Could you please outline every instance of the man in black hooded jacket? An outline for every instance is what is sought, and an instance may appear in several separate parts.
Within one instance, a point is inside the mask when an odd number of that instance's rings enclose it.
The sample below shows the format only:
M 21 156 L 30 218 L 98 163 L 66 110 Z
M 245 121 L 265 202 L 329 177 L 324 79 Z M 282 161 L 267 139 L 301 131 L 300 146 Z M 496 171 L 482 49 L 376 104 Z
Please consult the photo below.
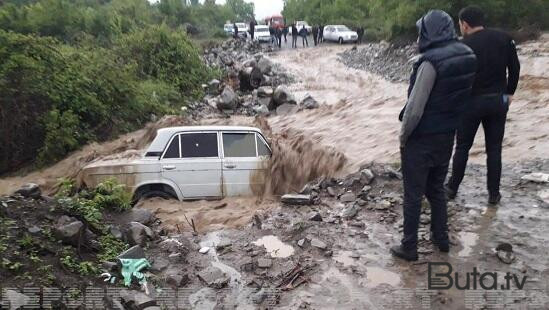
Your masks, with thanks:
M 399 245 L 391 248 L 391 253 L 395 256 L 410 261 L 418 260 L 417 250 L 418 230 L 423 196 L 426 196 L 431 207 L 431 239 L 441 252 L 449 252 L 447 220 L 447 204 L 444 186 L 454 141 L 454 136 L 458 125 L 463 104 L 470 96 L 476 70 L 476 57 L 471 49 L 458 41 L 452 18 L 445 11 L 431 10 L 417 22 L 419 34 L 418 42 L 420 54 L 413 67 L 407 102 L 400 115 L 402 126 L 400 135 L 401 157 L 404 188 L 404 237 Z

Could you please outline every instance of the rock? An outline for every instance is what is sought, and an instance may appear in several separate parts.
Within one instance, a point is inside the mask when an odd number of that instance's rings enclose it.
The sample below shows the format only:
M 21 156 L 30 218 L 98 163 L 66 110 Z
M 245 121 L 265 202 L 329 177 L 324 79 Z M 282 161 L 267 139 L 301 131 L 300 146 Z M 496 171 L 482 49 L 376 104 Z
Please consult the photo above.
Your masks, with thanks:
M 101 265 L 104 271 L 109 272 L 116 272 L 118 269 L 118 264 L 115 262 L 105 261 L 101 263 Z
M 538 192 L 538 196 L 541 200 L 547 204 L 549 204 L 549 189 L 544 189 L 546 190 L 541 190 Z
M 243 62 L 242 65 L 244 67 L 257 67 L 257 62 L 256 60 L 252 58 L 253 59 L 249 59 Z
M 319 107 L 319 104 L 311 95 L 307 94 L 304 99 L 300 102 L 300 105 L 304 107 L 306 109 L 315 109 Z
M 145 309 L 148 307 L 158 306 L 154 299 L 141 292 L 124 290 L 120 292 L 120 297 L 122 300 L 123 304 L 126 309 Z
M 286 103 L 279 105 L 276 109 L 277 116 L 278 115 L 286 115 L 295 114 L 299 109 L 296 105 L 288 103 Z
M 319 212 L 313 212 L 309 215 L 309 219 L 310 221 L 314 221 L 321 222 L 322 221 L 322 217 Z
M 199 251 L 199 253 L 204 254 L 208 253 L 210 249 L 209 247 L 202 247 Z
M 364 185 L 370 185 L 375 177 L 375 176 L 371 170 L 369 169 L 362 169 L 360 173 L 361 183 Z
M 259 305 L 259 304 L 263 303 L 268 296 L 268 294 L 263 288 L 256 293 L 252 295 L 252 300 L 254 303 Z
M 32 234 L 37 234 L 41 232 L 42 230 L 41 228 L 35 225 L 33 226 L 29 228 L 28 227 L 28 232 Z
M 136 222 L 130 222 L 128 225 L 124 235 L 127 241 L 131 245 L 141 245 L 141 246 L 145 245 L 148 240 L 152 240 L 154 237 L 154 232 L 148 227 L 140 223 Z
M 115 226 L 111 226 L 109 228 L 109 232 L 116 238 L 118 239 L 122 239 L 123 238 L 123 234 L 119 228 Z
M 397 171 L 391 167 L 390 166 L 386 166 L 384 169 L 386 175 L 392 178 L 396 178 L 397 179 L 402 180 L 402 173 L 401 173 Z
M 26 198 L 40 199 L 41 195 L 41 191 L 38 185 L 34 183 L 27 183 L 14 193 L 19 194 Z
M 217 107 L 220 110 L 233 110 L 236 108 L 237 104 L 237 96 L 236 94 L 231 87 L 227 86 L 226 86 L 221 94 L 218 98 Z
M 384 200 L 376 204 L 375 209 L 378 210 L 386 210 L 390 208 L 391 208 L 392 205 L 390 201 L 386 200 Z
M 142 247 L 138 245 L 136 245 L 118 255 L 117 258 L 122 259 L 137 259 L 146 258 L 145 253 Z
M 533 182 L 538 183 L 549 183 L 549 174 L 543 173 L 538 173 L 540 172 L 536 173 L 533 173 L 526 175 L 521 178 L 521 180 Z
M 300 239 L 297 243 L 299 247 L 304 247 L 305 243 L 305 239 Z
M 431 221 L 431 220 L 430 216 L 425 214 L 421 214 L 420 219 L 420 223 L 426 225 L 430 223 Z
M 268 107 L 267 109 L 267 105 L 262 104 L 258 106 L 256 106 L 253 108 L 254 112 L 258 114 L 259 115 L 268 115 L 270 113 Z
M 500 243 L 496 248 L 496 254 L 500 261 L 501 261 L 506 264 L 510 264 L 514 262 L 516 258 L 513 251 L 512 245 L 508 243 Z
M 339 188 L 332 187 L 328 187 L 327 190 L 328 194 L 333 197 L 337 197 L 342 194 L 343 190 Z
M 271 110 L 275 109 L 279 106 L 286 103 L 294 105 L 296 105 L 295 99 L 286 86 L 280 85 L 275 90 L 273 94 L 273 98 L 274 106 L 268 108 L 272 109 Z
M 240 269 L 242 271 L 248 272 L 252 272 L 254 269 L 254 265 L 253 261 L 251 257 L 246 257 L 241 260 Z
M 327 247 L 326 243 L 318 239 L 314 238 L 312 239 L 311 240 L 311 246 L 318 248 L 323 250 L 327 248 Z
M 263 57 L 258 61 L 257 66 L 261 72 L 261 73 L 265 74 L 269 74 L 271 72 L 272 68 L 272 62 L 268 59 L 264 57 Z
M 152 271 L 156 271 L 159 272 L 164 270 L 169 267 L 169 263 L 170 264 L 168 259 L 162 256 L 158 256 L 156 257 L 155 257 L 152 265 L 151 268 Z
M 311 205 L 313 202 L 311 195 L 310 195 L 288 194 L 287 195 L 283 195 L 281 198 L 281 202 L 288 205 Z
M 136 222 L 140 223 L 144 225 L 149 225 L 153 223 L 156 219 L 154 215 L 150 210 L 141 208 L 134 208 L 124 214 L 124 218 L 129 222 Z
M 213 95 L 218 95 L 219 93 L 219 88 L 221 84 L 220 80 L 214 79 L 210 81 L 207 86 L 207 93 Z
M 352 192 L 348 192 L 344 194 L 340 197 L 340 201 L 343 203 L 345 203 L 354 202 L 356 199 L 356 194 L 355 196 Z
M 169 274 L 166 278 L 166 283 L 169 285 L 174 288 L 182 287 L 190 283 L 190 279 L 188 275 L 174 274 Z
M 259 258 L 257 262 L 259 268 L 270 268 L 272 265 L 272 259 L 264 258 Z
M 257 89 L 257 96 L 260 98 L 270 98 L 272 97 L 274 92 L 272 87 L 266 86 L 262 86 Z
M 361 208 L 358 204 L 353 204 L 344 209 L 341 215 L 341 217 L 345 218 L 346 219 L 351 219 L 355 217 L 357 215 Z
M 180 236 L 176 236 L 164 240 L 159 244 L 162 249 L 169 253 L 179 253 L 188 254 L 193 248 L 192 244 L 190 243 L 188 239 L 181 235 Z
M 10 306 L 9 309 L 18 309 L 22 308 L 26 305 L 31 301 L 30 297 L 27 296 L 14 290 L 6 289 L 2 292 L 2 300 L 6 299 L 7 303 L 1 303 L 0 305 Z
M 224 287 L 229 283 L 229 278 L 223 271 L 216 267 L 210 266 L 203 270 L 198 273 L 198 277 L 210 287 L 219 289 Z
M 74 221 L 74 222 L 62 225 L 56 226 L 54 229 L 54 236 L 65 243 L 70 244 L 77 247 L 80 242 L 84 241 L 84 224 L 80 221 Z

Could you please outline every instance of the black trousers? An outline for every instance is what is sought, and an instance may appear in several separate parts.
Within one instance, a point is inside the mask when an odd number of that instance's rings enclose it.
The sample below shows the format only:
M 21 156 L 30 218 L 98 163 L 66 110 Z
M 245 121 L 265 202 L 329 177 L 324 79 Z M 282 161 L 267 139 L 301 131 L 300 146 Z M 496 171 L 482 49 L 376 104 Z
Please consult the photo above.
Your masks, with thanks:
M 295 48 L 297 47 L 297 35 L 292 35 L 292 47 Z
M 303 47 L 307 46 L 308 48 L 308 41 L 307 36 L 302 36 L 302 43 Z
M 448 238 L 447 215 L 447 202 L 444 187 L 444 182 L 446 178 L 454 142 L 454 133 L 444 134 L 428 135 L 420 137 L 411 137 L 407 142 L 404 148 L 401 148 L 401 156 L 404 190 L 404 204 L 403 208 L 404 220 L 404 237 L 401 242 L 405 249 L 417 249 L 418 231 L 420 219 L 422 202 L 424 195 L 428 199 L 431 209 L 431 231 L 437 241 L 446 242 Z
M 455 154 L 453 158 L 452 175 L 449 180 L 448 185 L 452 190 L 457 191 L 463 179 L 468 159 L 469 153 L 474 141 L 478 129 L 481 123 L 484 129 L 487 160 L 487 187 L 489 192 L 494 194 L 499 193 L 502 166 L 501 153 L 502 155 L 502 145 L 505 129 L 506 118 L 509 107 L 508 102 L 504 99 L 503 95 L 495 94 L 496 95 L 475 96 L 467 105 L 463 116 L 461 125 L 457 133 Z
M 318 43 L 318 34 L 314 34 L 313 32 L 313 37 L 315 47 Z

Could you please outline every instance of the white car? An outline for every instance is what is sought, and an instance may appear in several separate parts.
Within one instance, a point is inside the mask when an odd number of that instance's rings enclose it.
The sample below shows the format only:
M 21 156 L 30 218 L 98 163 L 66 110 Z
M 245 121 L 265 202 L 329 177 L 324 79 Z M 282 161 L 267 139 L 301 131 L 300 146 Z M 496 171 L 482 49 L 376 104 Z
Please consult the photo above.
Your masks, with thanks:
M 323 35 L 325 40 L 337 42 L 340 44 L 347 42 L 358 42 L 358 36 L 357 32 L 351 30 L 347 27 L 343 25 L 329 25 L 324 27 Z
M 84 167 L 80 176 L 80 186 L 91 188 L 108 178 L 114 177 L 121 183 L 126 185 L 133 194 L 134 202 L 149 197 L 175 198 L 180 200 L 215 199 L 232 196 L 241 196 L 262 195 L 266 178 L 267 163 L 271 155 L 271 149 L 265 138 L 259 129 L 251 127 L 221 126 L 196 126 L 194 127 L 171 127 L 158 130 L 155 138 L 141 158 L 132 160 L 121 160 L 99 161 Z
M 245 23 L 236 23 L 236 25 L 238 29 L 238 33 L 240 37 L 242 37 L 247 38 L 248 34 L 248 25 Z
M 296 27 L 298 31 L 299 32 L 305 25 L 305 27 L 308 32 L 308 34 L 311 34 L 312 32 L 312 27 L 308 25 L 309 24 L 305 21 L 297 21 L 296 23 Z
M 233 26 L 234 28 L 233 24 L 225 24 L 224 27 L 224 31 L 227 36 L 232 36 L 233 34 Z
M 256 25 L 254 31 L 254 40 L 260 42 L 271 42 L 271 36 L 269 31 L 269 27 L 265 25 Z

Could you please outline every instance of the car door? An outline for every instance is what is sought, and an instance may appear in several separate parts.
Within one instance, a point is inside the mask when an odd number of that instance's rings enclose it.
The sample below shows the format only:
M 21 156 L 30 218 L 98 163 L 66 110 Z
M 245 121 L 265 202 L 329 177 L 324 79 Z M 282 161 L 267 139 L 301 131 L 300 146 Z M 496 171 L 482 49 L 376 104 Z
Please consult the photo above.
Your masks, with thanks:
M 225 196 L 241 196 L 262 195 L 266 178 L 267 161 L 270 156 L 271 152 L 268 146 L 260 135 L 254 132 L 222 132 L 222 138 L 223 160 L 223 187 Z
M 325 38 L 328 40 L 333 40 L 333 32 L 334 28 L 332 27 L 327 27 L 325 32 L 326 32 Z
M 176 183 L 185 199 L 213 198 L 222 197 L 222 160 L 220 156 L 219 139 L 217 132 L 184 132 L 173 136 L 161 159 L 162 177 Z

